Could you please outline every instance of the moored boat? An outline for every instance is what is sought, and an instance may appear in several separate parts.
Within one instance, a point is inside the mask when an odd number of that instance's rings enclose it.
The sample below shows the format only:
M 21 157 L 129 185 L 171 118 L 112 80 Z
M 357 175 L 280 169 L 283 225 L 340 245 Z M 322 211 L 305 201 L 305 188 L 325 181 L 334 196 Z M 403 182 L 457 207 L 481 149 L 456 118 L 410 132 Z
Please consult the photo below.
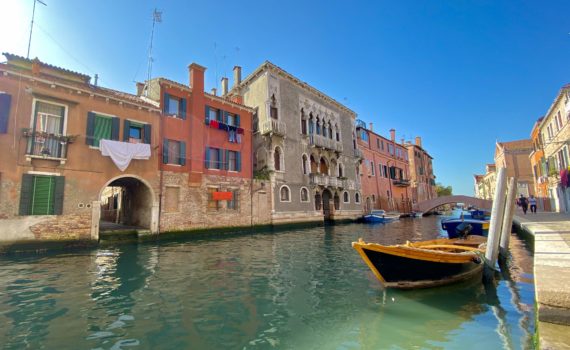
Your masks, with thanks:
M 410 213 L 410 217 L 419 218 L 421 218 L 423 216 L 423 212 L 417 211 L 413 211 Z
M 486 238 L 479 236 L 469 236 L 464 239 L 439 239 L 395 245 L 384 245 L 373 243 L 366 243 L 361 239 L 357 242 L 352 243 L 353 248 L 357 250 L 363 260 L 382 284 L 386 287 L 406 289 L 433 287 L 453 283 L 472 278 L 480 274 L 483 268 L 483 260 L 481 256 L 485 252 L 481 245 L 486 242 Z
M 395 214 L 391 213 L 387 213 L 383 210 L 373 210 L 368 214 L 363 216 L 364 221 L 370 223 L 386 223 L 394 221 L 399 220 L 400 216 L 400 214 L 396 213 Z
M 462 233 L 469 225 L 469 234 L 472 235 L 487 236 L 490 222 L 487 220 L 475 219 L 471 218 L 467 218 L 463 217 L 457 218 L 453 218 L 442 220 L 441 223 L 442 229 L 446 231 L 450 239 L 457 238 L 463 235 Z

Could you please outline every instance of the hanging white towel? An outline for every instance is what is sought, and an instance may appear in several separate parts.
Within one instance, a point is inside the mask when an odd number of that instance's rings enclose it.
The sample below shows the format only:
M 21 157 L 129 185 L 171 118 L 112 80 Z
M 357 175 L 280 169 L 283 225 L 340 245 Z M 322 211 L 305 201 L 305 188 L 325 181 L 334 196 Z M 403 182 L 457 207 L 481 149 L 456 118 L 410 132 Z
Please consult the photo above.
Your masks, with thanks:
M 100 149 L 103 156 L 109 156 L 120 170 L 123 171 L 128 167 L 132 159 L 149 159 L 151 155 L 150 145 L 142 143 L 131 143 L 108 140 L 104 139 L 100 141 Z

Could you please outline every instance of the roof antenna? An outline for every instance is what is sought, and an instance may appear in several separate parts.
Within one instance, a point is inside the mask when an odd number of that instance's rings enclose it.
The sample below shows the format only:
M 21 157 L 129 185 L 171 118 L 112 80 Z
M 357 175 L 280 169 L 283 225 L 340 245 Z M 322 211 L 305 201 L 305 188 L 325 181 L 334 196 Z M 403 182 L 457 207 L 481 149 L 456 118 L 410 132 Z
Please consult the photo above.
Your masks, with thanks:
M 48 5 L 44 2 L 40 0 L 32 0 L 34 1 L 32 15 L 30 31 L 29 40 L 28 45 L 27 54 L 26 58 L 29 59 L 30 48 L 31 44 L 32 35 L 34 22 L 35 12 L 36 2 L 38 2 L 43 5 L 46 6 Z
M 155 23 L 160 23 L 162 22 L 161 15 L 162 17 L 162 12 L 157 10 L 156 7 L 153 12 L 153 20 L 151 34 L 149 51 L 148 56 L 148 67 L 147 80 L 147 84 L 149 83 L 151 79 L 152 65 L 153 60 L 152 56 L 153 38 L 154 33 Z M 149 89 L 147 88 L 145 91 L 145 96 L 148 96 Z
M 94 86 L 97 87 L 98 83 L 98 74 L 95 74 L 94 77 Z

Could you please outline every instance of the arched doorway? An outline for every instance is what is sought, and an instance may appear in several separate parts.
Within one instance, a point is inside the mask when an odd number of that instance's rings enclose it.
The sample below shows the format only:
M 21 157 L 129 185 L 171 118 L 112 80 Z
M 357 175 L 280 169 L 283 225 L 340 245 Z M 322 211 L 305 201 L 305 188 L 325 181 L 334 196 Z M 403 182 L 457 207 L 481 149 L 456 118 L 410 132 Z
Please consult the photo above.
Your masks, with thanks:
M 340 198 L 338 193 L 335 193 L 334 198 L 334 207 L 335 211 L 338 210 L 340 210 Z
M 330 219 L 331 215 L 331 199 L 332 195 L 330 191 L 326 188 L 323 192 L 322 197 L 323 208 L 323 212 L 325 220 L 326 220 Z
M 322 208 L 322 198 L 320 193 L 318 192 L 316 192 L 315 195 L 315 209 L 316 211 L 320 211 Z
M 320 160 L 319 169 L 321 174 L 328 175 L 328 167 L 327 163 L 324 158 L 321 158 Z
M 156 233 L 158 229 L 158 203 L 150 186 L 143 180 L 137 177 L 131 176 L 125 176 L 113 179 L 106 184 L 102 189 L 99 196 L 100 206 L 100 213 L 99 232 L 108 231 L 129 229 L 138 230 L 149 230 Z

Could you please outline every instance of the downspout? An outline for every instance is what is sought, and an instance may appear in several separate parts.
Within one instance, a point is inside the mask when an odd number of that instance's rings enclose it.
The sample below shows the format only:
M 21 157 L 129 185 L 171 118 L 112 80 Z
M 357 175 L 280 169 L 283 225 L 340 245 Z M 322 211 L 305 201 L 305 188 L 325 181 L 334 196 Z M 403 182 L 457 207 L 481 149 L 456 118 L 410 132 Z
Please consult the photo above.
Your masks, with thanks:
M 159 209 L 158 218 L 158 222 L 157 235 L 160 235 L 161 227 L 162 204 L 163 190 L 163 170 L 161 166 L 161 152 L 159 151 L 157 156 L 158 167 L 159 171 L 159 202 L 158 211 Z M 159 114 L 159 137 L 157 151 L 160 150 L 161 145 L 164 137 L 163 130 L 163 113 L 162 108 Z M 159 91 L 161 91 L 160 96 L 160 100 L 162 100 L 163 96 L 162 92 L 161 85 L 159 85 Z M 161 106 L 163 106 L 164 101 L 162 101 Z

